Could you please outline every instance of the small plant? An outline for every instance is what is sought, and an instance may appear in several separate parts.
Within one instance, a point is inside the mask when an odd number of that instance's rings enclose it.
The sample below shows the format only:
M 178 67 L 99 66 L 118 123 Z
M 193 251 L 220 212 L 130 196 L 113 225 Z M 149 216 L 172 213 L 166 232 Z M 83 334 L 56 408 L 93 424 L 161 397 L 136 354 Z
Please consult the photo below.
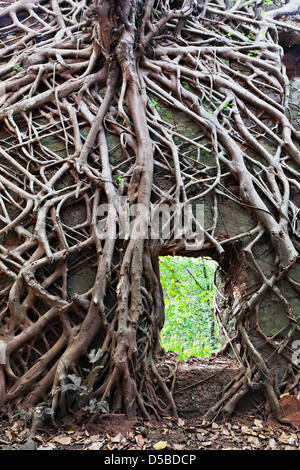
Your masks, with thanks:
M 251 56 L 256 56 L 259 52 L 259 50 L 254 50 L 253 52 L 249 52 L 248 55 Z
M 15 419 L 23 420 L 26 428 L 28 427 L 30 422 L 32 423 L 33 420 L 44 420 L 54 415 L 54 411 L 52 407 L 51 409 L 51 404 L 47 402 L 44 402 L 39 405 L 33 412 L 28 410 L 20 409 L 13 414 L 12 418 Z
M 151 100 L 152 104 L 155 108 L 159 110 L 160 108 L 158 105 L 158 100 L 157 100 L 153 98 Z
M 17 65 L 12 69 L 14 70 L 18 70 L 20 73 L 20 71 L 25 72 L 25 69 L 20 66 L 21 65 Z
M 29 422 L 30 422 L 31 418 L 32 417 L 30 412 L 28 410 L 20 409 L 19 410 L 14 413 L 12 417 L 14 421 L 14 419 L 18 419 L 25 422 L 25 427 L 27 427 Z
M 124 183 L 121 175 L 118 175 L 117 180 L 118 178 L 119 185 L 123 188 L 124 187 Z
M 82 407 L 82 410 L 86 412 L 92 413 L 97 411 L 102 413 L 105 414 L 109 413 L 109 406 L 107 402 L 105 401 L 97 401 L 96 397 L 92 399 L 90 399 L 88 405 Z
M 82 378 L 74 374 L 68 374 L 68 377 L 71 383 L 64 385 L 64 391 L 68 391 L 71 390 L 77 393 L 78 400 L 78 404 L 79 408 L 86 412 L 92 413 L 95 411 L 99 411 L 103 413 L 109 413 L 109 404 L 105 401 L 98 401 L 94 398 L 89 398 L 90 394 L 88 389 L 82 382 Z
M 224 106 L 224 110 L 226 111 L 230 111 L 231 107 L 232 109 L 233 103 L 226 101 Z
M 82 371 L 87 372 L 87 376 L 84 382 L 82 378 L 75 374 L 68 374 L 67 378 L 71 381 L 63 387 L 63 391 L 73 391 L 77 396 L 77 404 L 80 409 L 86 412 L 91 413 L 98 412 L 105 413 L 109 413 L 109 404 L 105 401 L 99 401 L 95 398 L 91 398 L 91 390 L 84 384 L 89 382 L 89 380 L 91 377 L 96 375 L 98 370 L 104 367 L 96 364 L 103 355 L 103 352 L 100 347 L 98 350 L 93 349 L 88 353 L 88 357 L 89 361 L 92 365 L 92 369 L 83 368 Z

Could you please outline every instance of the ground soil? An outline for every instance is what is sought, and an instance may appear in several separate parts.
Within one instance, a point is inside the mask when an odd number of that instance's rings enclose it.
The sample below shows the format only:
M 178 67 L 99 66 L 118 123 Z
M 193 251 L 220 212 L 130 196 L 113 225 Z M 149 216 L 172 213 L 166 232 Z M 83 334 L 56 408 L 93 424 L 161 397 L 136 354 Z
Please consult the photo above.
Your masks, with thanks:
M 168 370 L 177 365 L 176 378 L 169 378 L 170 386 L 174 386 L 174 396 L 179 409 L 179 420 L 174 420 L 167 416 L 162 419 L 127 421 L 124 414 L 104 414 L 90 418 L 79 412 L 69 415 L 57 423 L 57 427 L 50 426 L 42 426 L 33 440 L 28 438 L 28 430 L 30 423 L 14 415 L 3 415 L 0 421 L 0 450 L 75 450 L 132 451 L 144 450 L 153 452 L 161 450 L 174 452 L 183 451 L 216 450 L 300 450 L 300 400 L 295 396 L 283 395 L 280 400 L 282 416 L 291 419 L 291 425 L 280 424 L 272 418 L 263 415 L 257 398 L 246 401 L 227 422 L 222 422 L 218 416 L 213 423 L 208 424 L 203 421 L 203 413 L 222 392 L 221 387 L 238 372 L 238 364 L 230 357 L 216 357 L 209 360 L 193 358 L 179 364 L 175 354 L 169 353 L 158 358 L 158 364 L 162 371 L 169 365 Z
M 291 421 L 290 425 L 280 424 L 271 417 L 263 414 L 260 401 L 261 396 L 248 397 L 240 404 L 235 413 L 228 421 L 222 422 L 221 417 L 217 417 L 212 423 L 208 424 L 203 421 L 204 412 L 221 396 L 223 389 L 238 372 L 238 363 L 230 357 L 217 357 L 207 360 L 195 358 L 179 363 L 176 356 L 171 353 L 158 358 L 160 371 L 168 378 L 169 387 L 174 387 L 174 397 L 179 411 L 179 420 L 174 420 L 169 417 L 159 419 L 128 421 L 124 414 L 103 414 L 91 420 L 80 412 L 70 414 L 62 420 L 57 422 L 57 428 L 50 425 L 40 427 L 34 439 L 28 439 L 28 431 L 30 427 L 30 420 L 22 419 L 22 414 L 2 414 L 0 418 L 0 450 L 90 450 L 113 451 L 165 450 L 170 451 L 228 450 L 300 450 L 300 397 L 285 395 L 280 398 L 281 415 Z M 291 77 L 298 76 L 299 61 L 295 62 L 294 57 L 286 55 L 286 65 Z M 291 33 L 289 31 L 281 35 L 282 44 L 288 40 L 287 46 L 291 46 Z M 293 33 L 293 44 L 300 44 L 295 42 L 299 34 Z M 170 370 L 176 369 L 176 375 L 170 374 Z M 5 0 L 1 3 L 11 3 Z

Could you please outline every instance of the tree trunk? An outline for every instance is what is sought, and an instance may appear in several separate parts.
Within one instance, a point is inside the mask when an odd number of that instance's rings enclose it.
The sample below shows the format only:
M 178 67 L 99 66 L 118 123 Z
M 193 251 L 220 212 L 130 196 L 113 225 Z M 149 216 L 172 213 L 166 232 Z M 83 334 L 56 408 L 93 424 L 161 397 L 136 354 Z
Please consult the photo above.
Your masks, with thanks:
M 298 365 L 292 361 L 291 345 L 300 332 L 296 316 L 299 300 L 298 250 L 299 244 L 297 195 L 299 189 L 300 135 L 288 118 L 288 82 L 282 62 L 274 20 L 257 18 L 251 6 L 238 1 L 226 10 L 222 0 L 204 4 L 190 0 L 94 0 L 26 2 L 19 0 L 0 12 L 4 45 L 0 52 L 2 84 L 0 102 L 1 137 L 0 158 L 0 289 L 0 358 L 0 405 L 29 407 L 46 400 L 56 414 L 85 405 L 124 413 L 132 420 L 137 414 L 178 417 L 171 391 L 157 369 L 155 357 L 164 320 L 163 294 L 159 277 L 158 256 L 175 253 L 190 256 L 210 255 L 219 262 L 222 281 L 218 318 L 244 372 L 241 381 L 206 417 L 212 419 L 221 407 L 226 415 L 231 413 L 240 397 L 257 386 L 265 387 L 268 406 L 280 420 L 278 397 L 284 388 L 298 389 Z M 260 311 L 267 310 L 263 303 L 267 295 L 276 296 L 278 330 L 262 329 Z M 268 270 L 262 261 L 265 247 L 268 251 Z

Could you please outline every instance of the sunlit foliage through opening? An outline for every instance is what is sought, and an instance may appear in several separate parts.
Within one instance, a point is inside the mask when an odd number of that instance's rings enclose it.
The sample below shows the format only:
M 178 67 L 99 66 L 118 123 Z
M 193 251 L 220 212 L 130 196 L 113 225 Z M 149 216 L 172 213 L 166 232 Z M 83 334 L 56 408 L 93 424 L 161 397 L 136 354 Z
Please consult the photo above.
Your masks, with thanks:
M 160 272 L 162 285 L 164 293 L 165 311 L 166 318 L 161 337 L 161 344 L 164 350 L 177 352 L 180 361 L 192 356 L 206 357 L 220 349 L 220 345 L 217 322 L 214 313 L 214 299 L 215 293 L 214 274 L 218 264 L 212 260 L 207 258 L 200 259 L 176 256 L 165 256 L 160 258 Z

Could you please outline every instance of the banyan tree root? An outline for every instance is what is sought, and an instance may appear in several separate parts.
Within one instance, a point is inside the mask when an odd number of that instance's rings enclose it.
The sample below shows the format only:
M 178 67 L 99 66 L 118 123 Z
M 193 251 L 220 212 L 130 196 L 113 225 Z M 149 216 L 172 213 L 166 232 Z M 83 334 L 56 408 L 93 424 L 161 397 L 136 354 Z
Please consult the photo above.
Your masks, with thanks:
M 268 402 L 279 419 L 278 392 L 274 371 L 252 342 L 249 315 L 257 315 L 265 293 L 273 291 L 285 311 L 288 325 L 285 339 L 279 345 L 277 335 L 267 336 L 260 330 L 259 321 L 253 326 L 257 333 L 278 354 L 282 354 L 291 366 L 291 373 L 284 378 L 286 385 L 298 386 L 297 370 L 291 362 L 290 339 L 300 332 L 295 314 L 279 284 L 283 278 L 296 293 L 300 285 L 289 273 L 299 257 L 298 208 L 292 197 L 299 189 L 300 135 L 288 118 L 288 79 L 281 61 L 282 51 L 278 43 L 275 17 L 258 15 L 255 2 L 238 0 L 231 5 L 221 0 L 206 1 L 178 0 L 53 0 L 19 1 L 6 3 L 0 12 L 1 33 L 0 160 L 0 405 L 27 409 L 44 401 L 53 414 L 62 414 L 80 407 L 90 410 L 124 412 L 130 420 L 140 413 L 145 417 L 178 416 L 173 395 L 158 370 L 155 357 L 164 320 L 163 292 L 160 284 L 158 257 L 165 254 L 211 255 L 222 265 L 227 248 L 236 243 L 241 245 L 244 258 L 255 279 L 255 289 L 241 297 L 236 323 L 236 334 L 231 341 L 241 363 L 241 374 L 207 416 L 211 419 L 223 409 L 225 415 L 231 414 L 238 400 L 259 383 L 265 387 Z M 209 205 L 213 221 L 203 229 L 203 239 L 187 239 L 186 234 L 176 232 L 176 216 L 162 221 L 170 225 L 169 236 L 150 236 L 149 208 L 174 207 L 178 211 L 200 203 Z M 255 222 L 251 230 L 229 237 L 219 233 L 220 205 L 226 202 L 234 203 L 249 213 Z M 255 248 L 263 236 L 269 237 L 275 269 L 271 276 L 265 274 L 254 257 Z M 173 118 L 181 115 L 197 130 L 189 132 Z M 190 223 L 196 227 L 200 223 L 192 212 Z M 77 275 L 82 283 L 73 287 Z M 90 277 L 88 288 L 81 287 Z

